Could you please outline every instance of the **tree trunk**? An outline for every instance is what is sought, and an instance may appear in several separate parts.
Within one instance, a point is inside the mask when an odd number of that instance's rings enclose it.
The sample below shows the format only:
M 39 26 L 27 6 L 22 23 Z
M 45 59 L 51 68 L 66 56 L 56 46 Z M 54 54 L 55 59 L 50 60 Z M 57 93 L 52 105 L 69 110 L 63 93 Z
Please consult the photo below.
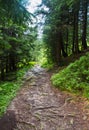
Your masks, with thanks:
M 61 47 L 62 54 L 65 58 L 67 55 L 66 51 L 65 53 L 64 45 L 62 32 L 60 30 L 59 34 L 60 38 L 59 40 Z
M 61 35 L 59 31 L 59 29 L 56 35 L 56 62 L 59 66 L 59 64 L 61 61 Z
M 86 35 L 87 33 L 87 18 L 88 4 L 88 0 L 84 0 L 83 5 L 83 12 L 82 10 L 83 16 L 83 20 L 82 24 L 83 22 L 82 27 L 82 43 L 83 49 L 87 49 Z
M 9 70 L 12 71 L 16 71 L 16 64 L 15 59 L 15 55 L 11 52 L 9 56 Z
M 74 16 L 73 19 L 74 17 L 73 22 L 73 39 L 72 48 L 72 52 L 74 55 L 75 49 L 75 14 Z
M 78 40 L 78 12 L 79 14 L 78 10 L 75 15 L 75 52 L 78 53 L 79 53 L 79 49 Z
M 7 54 L 6 61 L 6 73 L 10 72 L 9 71 L 9 58 Z
M 66 34 L 66 53 L 68 56 L 68 41 L 69 39 L 68 38 L 69 34 L 68 29 L 67 27 Z
M 58 66 L 61 60 L 61 47 L 59 42 L 57 42 L 56 47 L 56 62 Z
M 73 13 L 74 17 L 73 22 L 74 29 L 73 27 L 74 31 L 73 29 L 73 43 L 72 52 L 77 54 L 78 52 L 79 54 L 79 49 L 78 36 L 78 22 L 79 18 L 78 20 L 80 6 L 80 1 L 78 1 L 74 6 Z
M 4 61 L 2 57 L 1 61 L 1 65 L 0 63 L 1 69 L 1 80 L 3 81 L 5 78 L 4 65 Z

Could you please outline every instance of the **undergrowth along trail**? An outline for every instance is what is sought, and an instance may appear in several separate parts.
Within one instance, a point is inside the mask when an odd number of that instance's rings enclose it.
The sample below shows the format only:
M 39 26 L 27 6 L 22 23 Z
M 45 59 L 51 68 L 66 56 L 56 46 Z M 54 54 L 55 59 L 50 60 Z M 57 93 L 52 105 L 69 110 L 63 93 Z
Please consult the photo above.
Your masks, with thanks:
M 88 130 L 89 128 L 89 110 L 88 105 L 89 107 L 89 103 L 87 100 L 80 97 L 77 97 L 68 93 L 62 92 L 52 86 L 50 80 L 50 74 L 43 69 L 38 66 L 35 66 L 32 70 L 28 71 L 24 78 L 25 78 L 25 82 L 26 81 L 22 88 L 18 93 L 16 97 L 11 103 L 7 110 L 6 114 L 0 119 L 0 129 L 3 130 L 43 130 L 41 129 L 48 130 L 85 130 L 83 129 Z

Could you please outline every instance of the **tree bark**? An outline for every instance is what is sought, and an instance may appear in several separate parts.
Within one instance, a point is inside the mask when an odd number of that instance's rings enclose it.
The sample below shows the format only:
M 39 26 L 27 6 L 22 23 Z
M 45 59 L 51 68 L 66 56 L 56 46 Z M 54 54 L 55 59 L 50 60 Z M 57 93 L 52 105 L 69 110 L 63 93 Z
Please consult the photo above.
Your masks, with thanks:
M 4 65 L 4 61 L 2 57 L 1 59 L 1 64 L 0 62 L 1 70 L 1 80 L 3 81 L 5 78 Z
M 75 52 L 78 53 L 79 51 L 78 38 L 78 12 L 79 14 L 78 10 L 75 15 Z
M 80 1 L 78 1 L 74 6 L 73 13 L 74 17 L 73 22 L 73 28 L 74 26 L 73 30 L 74 28 L 73 33 L 73 45 L 72 52 L 77 54 L 78 52 L 79 54 L 79 47 L 78 34 L 78 26 L 79 18 L 78 20 L 79 15 L 80 3 Z
M 82 29 L 82 43 L 83 49 L 87 49 L 87 43 L 86 39 L 87 31 L 87 18 L 88 4 L 88 0 L 84 0 L 83 5 L 83 12 L 82 10 L 83 16 Z

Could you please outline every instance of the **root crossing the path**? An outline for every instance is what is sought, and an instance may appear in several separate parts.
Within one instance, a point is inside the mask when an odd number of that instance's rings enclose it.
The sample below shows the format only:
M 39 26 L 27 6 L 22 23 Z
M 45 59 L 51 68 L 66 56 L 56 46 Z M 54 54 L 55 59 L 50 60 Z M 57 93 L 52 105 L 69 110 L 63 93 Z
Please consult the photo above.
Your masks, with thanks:
M 77 97 L 73 95 L 66 92 L 62 92 L 59 90 L 53 87 L 52 86 L 50 80 L 50 74 L 44 69 L 43 69 L 39 66 L 35 66 L 33 69 L 28 71 L 24 77 L 25 81 L 21 89 L 18 93 L 17 95 L 11 103 L 7 110 L 7 111 L 4 116 L 0 119 L 0 130 L 89 130 L 89 102 L 85 99 L 81 97 L 77 96 Z

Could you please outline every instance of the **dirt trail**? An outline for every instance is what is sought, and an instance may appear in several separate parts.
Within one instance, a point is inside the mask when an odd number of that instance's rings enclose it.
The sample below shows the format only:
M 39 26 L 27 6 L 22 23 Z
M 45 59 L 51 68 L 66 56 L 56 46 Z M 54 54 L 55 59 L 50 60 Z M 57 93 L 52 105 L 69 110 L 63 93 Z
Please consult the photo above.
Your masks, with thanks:
M 89 103 L 87 100 L 80 97 L 76 97 L 70 94 L 62 92 L 52 87 L 51 83 L 50 82 L 50 74 L 43 69 L 38 66 L 35 66 L 33 69 L 27 72 L 24 78 L 25 78 L 25 82 L 22 88 L 18 93 L 16 97 L 11 103 L 6 113 L 0 120 L 0 130 L 89 130 Z

